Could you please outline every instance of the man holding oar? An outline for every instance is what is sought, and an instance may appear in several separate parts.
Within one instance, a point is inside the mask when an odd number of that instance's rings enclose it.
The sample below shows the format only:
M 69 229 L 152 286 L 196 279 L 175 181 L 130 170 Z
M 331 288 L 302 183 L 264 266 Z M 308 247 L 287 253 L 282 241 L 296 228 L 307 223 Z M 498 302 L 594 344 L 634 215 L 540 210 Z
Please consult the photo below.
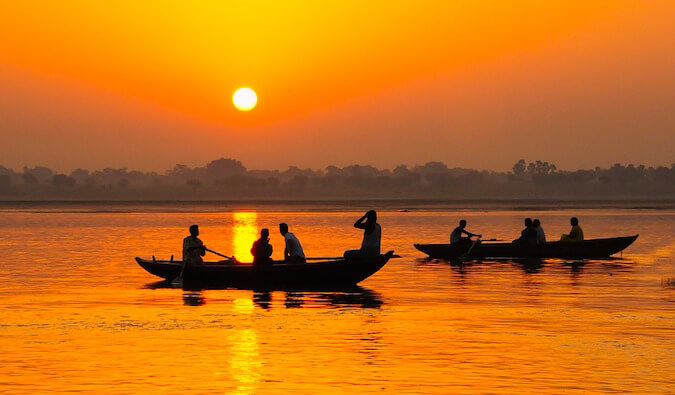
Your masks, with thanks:
M 482 235 L 469 232 L 465 229 L 467 224 L 466 220 L 463 219 L 459 221 L 459 225 L 451 232 L 450 239 L 451 244 L 466 244 L 467 246 L 472 244 L 471 237 L 475 236 L 481 239 Z M 465 234 L 469 237 L 463 237 L 462 234 Z
M 202 241 L 198 238 L 199 232 L 198 225 L 191 225 L 189 228 L 190 235 L 184 238 L 183 243 L 183 265 L 189 264 L 190 265 L 201 264 L 203 261 L 201 257 L 205 255 L 206 249 Z
M 182 251 L 183 258 L 181 270 L 178 276 L 172 280 L 174 284 L 178 284 L 182 283 L 183 274 L 187 265 L 197 265 L 202 263 L 203 261 L 201 257 L 205 255 L 206 250 L 207 250 L 202 241 L 198 238 L 199 232 L 198 225 L 194 224 L 189 227 L 190 235 L 183 239 L 183 253 Z

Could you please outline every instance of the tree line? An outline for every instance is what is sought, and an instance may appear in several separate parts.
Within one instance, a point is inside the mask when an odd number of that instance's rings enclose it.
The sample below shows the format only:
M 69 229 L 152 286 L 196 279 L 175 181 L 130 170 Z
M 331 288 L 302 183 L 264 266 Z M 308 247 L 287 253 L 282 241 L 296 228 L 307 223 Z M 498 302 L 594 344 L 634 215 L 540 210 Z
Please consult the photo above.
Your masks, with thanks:
M 450 168 L 444 163 L 435 161 L 411 167 L 401 165 L 391 169 L 379 169 L 369 165 L 329 166 L 322 170 L 304 169 L 292 166 L 285 170 L 249 170 L 238 160 L 222 158 L 210 162 L 202 167 L 191 167 L 179 164 L 163 173 L 108 168 L 94 171 L 77 169 L 68 174 L 62 174 L 41 166 L 15 171 L 0 165 L 0 198 L 8 200 L 212 200 L 244 199 L 249 198 L 282 200 L 305 199 L 448 198 L 452 199 L 477 198 L 673 198 L 675 194 L 675 165 L 654 167 L 616 164 L 610 167 L 567 171 L 558 169 L 554 164 L 538 160 L 529 163 L 524 160 L 516 162 L 509 172 L 481 171 L 463 168 Z

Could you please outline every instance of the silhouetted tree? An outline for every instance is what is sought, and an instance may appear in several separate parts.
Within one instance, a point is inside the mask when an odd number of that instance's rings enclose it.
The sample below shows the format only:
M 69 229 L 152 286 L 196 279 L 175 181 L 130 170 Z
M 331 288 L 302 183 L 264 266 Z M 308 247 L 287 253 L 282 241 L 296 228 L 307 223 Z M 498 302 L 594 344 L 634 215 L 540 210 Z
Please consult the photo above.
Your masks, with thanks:
M 75 185 L 76 181 L 75 179 L 64 174 L 55 174 L 52 179 L 52 184 L 55 186 L 59 188 L 68 187 L 72 187 Z

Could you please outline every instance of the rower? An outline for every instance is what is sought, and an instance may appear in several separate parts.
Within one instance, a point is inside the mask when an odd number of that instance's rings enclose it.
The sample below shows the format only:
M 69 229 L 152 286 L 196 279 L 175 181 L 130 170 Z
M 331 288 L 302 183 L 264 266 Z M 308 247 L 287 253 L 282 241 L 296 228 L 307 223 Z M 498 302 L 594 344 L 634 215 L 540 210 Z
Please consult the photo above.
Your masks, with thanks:
M 284 261 L 288 263 L 306 263 L 306 260 L 303 249 L 299 241 L 296 236 L 292 233 L 288 231 L 288 225 L 285 223 L 279 223 L 279 229 L 281 234 L 285 240 Z
M 570 233 L 561 235 L 561 241 L 568 242 L 576 242 L 584 240 L 584 236 L 582 228 L 579 225 L 578 219 L 575 217 L 570 218 L 570 223 L 572 227 Z
M 364 230 L 364 233 L 361 248 L 358 250 L 349 250 L 344 253 L 345 259 L 356 259 L 373 256 L 379 256 L 381 247 L 381 227 L 377 222 L 377 215 L 375 210 L 369 210 L 352 225 L 356 228 Z
M 254 257 L 253 262 L 254 265 L 261 264 L 273 264 L 271 257 L 273 251 L 273 247 L 269 242 L 269 231 L 267 228 L 263 228 L 260 234 L 260 238 L 254 242 L 251 249 L 251 253 Z
M 450 239 L 450 244 L 471 244 L 471 237 L 475 236 L 481 239 L 482 235 L 469 232 L 465 229 L 467 224 L 466 220 L 463 219 L 459 221 L 459 225 L 451 232 Z M 462 237 L 462 233 L 468 235 L 468 237 Z
M 184 238 L 183 243 L 183 265 L 190 265 L 201 264 L 203 261 L 201 257 L 205 255 L 206 249 L 202 241 L 198 238 L 199 232 L 198 225 L 191 225 L 189 228 L 190 235 Z

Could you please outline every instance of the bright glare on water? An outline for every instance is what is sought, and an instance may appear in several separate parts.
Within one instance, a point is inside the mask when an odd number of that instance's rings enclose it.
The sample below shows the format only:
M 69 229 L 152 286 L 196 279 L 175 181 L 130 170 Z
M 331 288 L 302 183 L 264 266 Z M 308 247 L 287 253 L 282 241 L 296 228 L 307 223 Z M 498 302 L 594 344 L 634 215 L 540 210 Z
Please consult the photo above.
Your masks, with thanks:
M 204 243 L 211 249 L 248 261 L 250 246 L 262 227 L 270 227 L 275 259 L 283 255 L 283 241 L 277 225 L 284 221 L 301 241 L 307 256 L 336 256 L 359 246 L 361 233 L 350 225 L 362 214 L 355 212 L 153 212 L 129 209 L 122 212 L 78 212 L 74 210 L 2 210 L 0 216 L 3 237 L 0 246 L 0 393 L 72 392 L 134 394 L 145 393 L 215 393 L 248 394 L 289 393 L 545 393 L 607 392 L 672 393 L 675 371 L 675 212 L 668 210 L 484 211 L 446 211 L 380 212 L 384 251 L 391 249 L 401 255 L 351 292 L 255 292 L 248 290 L 185 291 L 168 287 L 136 265 L 134 257 L 180 258 L 181 241 L 191 223 L 199 223 Z M 428 261 L 411 245 L 415 242 L 445 242 L 459 218 L 468 219 L 468 229 L 489 238 L 512 240 L 520 231 L 523 216 L 539 217 L 550 240 L 569 230 L 568 217 L 578 215 L 587 238 L 640 234 L 638 240 L 616 259 L 600 261 L 547 260 L 540 264 L 505 261 L 468 262 L 461 266 L 442 261 Z

